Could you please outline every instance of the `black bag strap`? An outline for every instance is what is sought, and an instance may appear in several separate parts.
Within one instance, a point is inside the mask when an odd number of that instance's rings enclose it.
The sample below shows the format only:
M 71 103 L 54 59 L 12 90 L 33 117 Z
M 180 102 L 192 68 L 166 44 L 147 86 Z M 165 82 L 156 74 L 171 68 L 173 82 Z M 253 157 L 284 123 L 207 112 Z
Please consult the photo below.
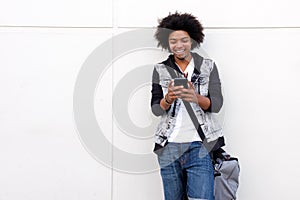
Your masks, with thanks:
M 206 139 L 205 135 L 202 130 L 201 125 L 202 125 L 204 124 L 200 124 L 198 120 L 190 103 L 186 101 L 183 100 L 183 103 L 186 108 L 186 110 L 187 110 L 190 117 L 202 141 L 205 141 Z
M 194 125 L 194 126 L 198 133 L 201 139 L 203 144 L 207 150 L 209 152 L 213 152 L 216 148 L 217 147 L 218 149 L 218 146 L 216 145 L 218 141 L 218 139 L 210 142 L 207 141 L 207 138 L 206 138 L 201 126 L 204 124 L 200 124 L 192 107 L 190 103 L 191 102 L 184 101 L 183 99 L 184 106 L 185 106 L 188 113 Z

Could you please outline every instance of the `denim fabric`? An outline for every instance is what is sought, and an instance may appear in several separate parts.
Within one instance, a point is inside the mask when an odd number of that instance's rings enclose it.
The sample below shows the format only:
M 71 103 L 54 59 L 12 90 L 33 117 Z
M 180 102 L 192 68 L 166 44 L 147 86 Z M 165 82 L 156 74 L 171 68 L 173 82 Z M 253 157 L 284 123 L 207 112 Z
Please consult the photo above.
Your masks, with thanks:
M 202 57 L 196 53 L 192 53 L 195 65 L 195 69 L 192 75 L 192 82 L 195 89 L 195 92 L 203 96 L 209 96 L 211 102 L 211 106 L 208 111 L 204 111 L 198 104 L 192 103 L 191 104 L 199 122 L 208 142 L 214 141 L 223 136 L 222 127 L 218 122 L 216 113 L 219 112 L 223 104 L 223 98 L 221 90 L 221 84 L 217 68 L 213 60 Z M 173 71 L 176 73 L 180 71 L 175 62 L 173 56 L 170 56 L 167 60 L 154 66 L 152 81 L 152 91 L 151 105 L 152 111 L 155 110 L 154 114 L 159 114 L 161 117 L 155 133 L 155 143 L 164 146 L 172 133 L 175 126 L 177 116 L 182 100 L 178 99 L 171 105 L 168 111 L 163 111 L 159 104 L 162 98 L 167 94 L 169 81 L 173 78 L 169 71 Z M 176 76 L 181 77 L 180 73 Z M 154 87 L 154 85 L 158 86 L 160 87 Z
M 193 142 L 191 143 L 168 143 L 164 149 L 161 155 L 158 156 L 158 160 L 160 165 L 161 171 L 160 170 L 163 183 L 165 200 L 182 200 L 184 195 L 187 195 L 189 199 L 202 200 L 214 200 L 214 173 L 211 159 L 204 146 L 199 142 Z

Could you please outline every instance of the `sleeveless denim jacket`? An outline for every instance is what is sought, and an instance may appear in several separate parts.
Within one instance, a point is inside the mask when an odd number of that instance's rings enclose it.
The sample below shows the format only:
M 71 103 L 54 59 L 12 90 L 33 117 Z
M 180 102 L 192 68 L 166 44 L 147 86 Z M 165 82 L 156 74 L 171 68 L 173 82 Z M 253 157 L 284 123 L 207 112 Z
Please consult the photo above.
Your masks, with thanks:
M 179 110 L 179 107 L 184 105 L 181 99 L 177 99 L 170 107 L 168 111 L 161 115 L 160 121 L 157 127 L 155 134 L 155 143 L 164 147 L 175 126 L 176 120 L 177 115 Z M 200 106 L 195 103 L 191 103 L 193 109 L 197 117 L 203 131 L 206 137 L 208 142 L 213 141 L 223 136 L 222 128 L 218 122 L 216 118 L 215 113 L 209 112 L 204 111 Z M 200 69 L 200 73 L 193 73 L 191 79 L 196 92 L 203 96 L 208 96 L 209 92 L 209 83 L 210 75 L 214 67 L 214 62 L 210 59 L 203 58 L 203 60 Z M 164 97 L 168 91 L 168 85 L 172 77 L 168 70 L 169 66 L 164 63 L 160 63 L 153 66 L 159 75 L 159 83 L 157 83 L 161 86 L 163 93 Z M 196 62 L 197 58 L 193 60 Z M 193 58 L 195 55 L 193 52 Z

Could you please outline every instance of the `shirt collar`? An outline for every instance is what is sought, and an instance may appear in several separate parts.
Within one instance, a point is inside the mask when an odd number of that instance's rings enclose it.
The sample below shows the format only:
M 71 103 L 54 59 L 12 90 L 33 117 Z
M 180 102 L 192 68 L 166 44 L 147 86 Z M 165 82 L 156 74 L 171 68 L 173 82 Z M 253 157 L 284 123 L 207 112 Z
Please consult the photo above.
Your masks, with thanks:
M 176 62 L 176 64 L 178 67 L 180 71 L 184 74 L 188 74 L 187 79 L 190 80 L 191 80 L 191 77 L 194 71 L 195 64 L 194 63 L 194 59 L 192 58 L 189 63 L 185 70 L 183 72 L 177 64 Z

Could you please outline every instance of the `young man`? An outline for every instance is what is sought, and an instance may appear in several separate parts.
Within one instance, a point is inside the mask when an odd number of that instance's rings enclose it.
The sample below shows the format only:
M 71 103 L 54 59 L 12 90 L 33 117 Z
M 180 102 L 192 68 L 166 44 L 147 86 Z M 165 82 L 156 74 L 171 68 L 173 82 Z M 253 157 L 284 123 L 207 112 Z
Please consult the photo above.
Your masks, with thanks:
M 223 103 L 223 99 L 221 91 L 221 85 L 217 68 L 212 59 L 206 59 L 190 51 L 202 44 L 204 37 L 203 28 L 199 21 L 192 14 L 181 14 L 176 12 L 160 20 L 155 36 L 158 42 L 158 46 L 170 51 L 168 59 L 154 66 L 152 78 L 152 90 L 151 107 L 153 113 L 161 118 L 156 131 L 155 152 L 157 153 L 160 166 L 164 189 L 164 195 L 166 200 L 180 200 L 187 198 L 191 200 L 214 199 L 214 171 L 208 150 L 204 147 L 200 137 L 183 103 L 184 100 L 190 103 L 206 137 L 207 141 L 217 141 L 218 146 L 224 145 L 223 137 L 221 127 L 213 117 L 212 113 L 220 111 Z M 180 84 L 174 84 L 174 77 L 185 77 L 187 80 L 187 88 Z

